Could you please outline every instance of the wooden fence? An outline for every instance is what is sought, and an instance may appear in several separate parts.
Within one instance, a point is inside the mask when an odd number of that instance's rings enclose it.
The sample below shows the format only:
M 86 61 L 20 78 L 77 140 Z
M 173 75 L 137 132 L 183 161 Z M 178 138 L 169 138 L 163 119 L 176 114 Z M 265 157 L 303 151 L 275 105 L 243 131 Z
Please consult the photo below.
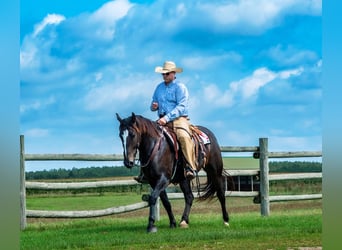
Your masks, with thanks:
M 67 161 L 123 161 L 123 155 L 79 154 L 25 154 L 24 141 L 24 136 L 20 135 L 20 183 L 21 229 L 26 228 L 26 217 L 68 218 L 95 217 L 131 211 L 147 207 L 148 203 L 145 201 L 138 203 L 125 206 L 113 207 L 101 210 L 81 211 L 58 211 L 26 210 L 26 189 L 75 189 L 132 185 L 139 184 L 134 180 L 84 182 L 80 183 L 48 183 L 25 181 L 25 161 Z M 226 196 L 245 197 L 254 197 L 254 201 L 260 204 L 261 216 L 268 216 L 270 212 L 270 202 L 281 201 L 299 200 L 318 199 L 322 199 L 322 194 L 291 195 L 269 196 L 269 181 L 296 179 L 322 178 L 322 173 L 279 174 L 275 175 L 269 175 L 268 158 L 275 158 L 312 157 L 322 157 L 321 151 L 281 152 L 268 152 L 268 138 L 259 138 L 259 146 L 253 147 L 221 147 L 221 152 L 252 152 L 254 158 L 259 158 L 259 170 L 228 170 L 229 175 L 238 177 L 246 176 L 250 177 L 251 187 L 250 191 L 226 191 Z M 169 199 L 176 199 L 183 198 L 183 193 L 168 193 Z M 254 185 L 252 180 L 259 179 L 260 185 L 259 191 L 253 189 Z M 157 208 L 158 213 L 157 217 L 159 217 L 159 207 Z M 203 171 L 199 175 L 206 175 Z M 197 192 L 193 196 L 198 197 Z

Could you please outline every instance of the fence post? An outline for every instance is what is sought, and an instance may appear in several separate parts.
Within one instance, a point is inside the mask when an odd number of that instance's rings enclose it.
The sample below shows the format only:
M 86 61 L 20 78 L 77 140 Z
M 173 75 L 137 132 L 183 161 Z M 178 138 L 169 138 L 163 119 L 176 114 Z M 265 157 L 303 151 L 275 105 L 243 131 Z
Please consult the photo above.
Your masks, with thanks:
M 269 177 L 268 152 L 268 138 L 259 138 L 259 148 L 260 156 L 259 160 L 260 168 L 260 188 L 261 210 L 261 215 L 264 216 L 269 216 L 270 211 L 269 190 Z
M 25 158 L 24 139 L 24 135 L 20 135 L 20 229 L 23 230 L 26 228 L 26 195 L 25 176 Z

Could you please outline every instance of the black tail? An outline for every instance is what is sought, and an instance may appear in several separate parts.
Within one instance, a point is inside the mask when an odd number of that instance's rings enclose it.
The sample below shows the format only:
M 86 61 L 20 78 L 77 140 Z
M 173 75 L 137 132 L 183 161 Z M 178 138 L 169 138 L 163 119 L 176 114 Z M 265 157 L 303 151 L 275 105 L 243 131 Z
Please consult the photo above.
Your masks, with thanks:
M 234 188 L 234 183 L 233 179 L 228 172 L 224 169 L 222 169 L 222 173 L 219 175 L 212 170 L 213 169 L 208 169 L 207 174 L 207 181 L 204 187 L 203 187 L 199 190 L 203 193 L 199 196 L 199 200 L 202 201 L 206 200 L 210 200 L 214 198 L 217 191 L 217 190 L 222 189 L 225 191 L 231 190 L 231 192 Z

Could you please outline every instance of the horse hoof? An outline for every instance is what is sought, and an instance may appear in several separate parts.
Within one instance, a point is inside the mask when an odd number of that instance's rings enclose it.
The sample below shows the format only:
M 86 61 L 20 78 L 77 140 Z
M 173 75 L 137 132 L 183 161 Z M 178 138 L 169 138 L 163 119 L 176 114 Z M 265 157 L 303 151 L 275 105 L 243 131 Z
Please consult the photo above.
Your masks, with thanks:
M 230 226 L 228 222 L 224 222 L 224 226 L 229 227 Z
M 170 227 L 171 229 L 176 228 L 176 223 L 172 223 L 171 225 L 170 223 Z
M 147 232 L 150 233 L 156 233 L 157 231 L 157 227 L 153 226 L 153 227 L 147 229 Z
M 183 220 L 182 220 L 179 225 L 181 229 L 182 228 L 188 228 L 189 226 L 187 222 Z

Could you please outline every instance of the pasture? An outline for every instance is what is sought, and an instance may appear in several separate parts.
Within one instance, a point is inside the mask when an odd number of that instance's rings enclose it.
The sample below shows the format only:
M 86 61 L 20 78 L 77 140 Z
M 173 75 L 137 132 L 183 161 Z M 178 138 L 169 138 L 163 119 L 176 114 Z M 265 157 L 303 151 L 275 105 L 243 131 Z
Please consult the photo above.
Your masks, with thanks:
M 20 224 L 22 228 L 20 242 L 21 249 L 149 249 L 161 248 L 166 249 L 287 249 L 321 249 L 322 243 L 322 200 L 278 201 L 265 204 L 253 204 L 253 197 L 227 197 L 228 211 L 230 215 L 230 227 L 223 227 L 219 202 L 215 199 L 209 202 L 194 202 L 190 216 L 190 227 L 186 229 L 169 229 L 169 221 L 162 207 L 160 220 L 156 222 L 158 229 L 157 234 L 146 234 L 146 227 L 148 208 L 138 210 L 122 214 L 114 214 L 103 217 L 87 219 L 71 219 L 29 218 Z M 96 191 L 89 189 L 75 190 L 32 190 L 22 197 L 27 209 L 40 210 L 90 210 L 130 204 L 140 202 L 142 192 L 146 193 L 146 189 L 136 187 L 134 189 L 125 187 L 120 189 L 109 187 L 101 188 Z M 261 196 L 270 194 L 275 195 L 282 195 L 311 194 L 320 193 L 322 189 L 321 181 L 311 175 L 304 181 L 297 180 L 285 181 L 274 175 L 272 180 L 268 178 L 268 167 L 266 155 L 273 158 L 292 157 L 304 157 L 321 156 L 321 152 L 270 152 L 266 154 L 267 150 L 260 150 L 256 147 L 250 147 L 234 148 L 222 148 L 223 152 L 246 152 L 252 150 L 256 156 L 260 157 L 260 168 L 261 187 L 267 187 L 260 190 Z M 27 160 L 64 160 L 68 159 L 79 160 L 78 158 L 92 160 L 99 157 L 80 155 L 54 155 L 50 156 L 34 155 L 25 155 L 22 150 L 22 164 Z M 171 203 L 178 223 L 184 207 L 184 200 L 172 200 Z M 21 181 L 25 182 L 24 163 L 21 167 Z M 25 194 L 25 185 L 23 185 L 21 194 Z
M 231 218 L 230 227 L 223 226 L 219 204 L 215 199 L 209 202 L 195 202 L 190 216 L 190 227 L 186 229 L 169 229 L 168 220 L 165 210 L 161 208 L 161 219 L 157 222 L 158 230 L 157 234 L 146 234 L 146 225 L 148 208 L 135 211 L 98 218 L 86 219 L 59 219 L 29 218 L 27 228 L 21 232 L 21 249 L 138 249 L 191 249 L 195 248 L 204 249 L 300 249 L 297 247 L 315 247 L 322 246 L 322 200 L 279 202 L 271 204 L 271 216 L 264 217 L 259 215 L 260 205 L 252 203 L 252 198 L 228 197 L 227 203 Z M 63 210 L 78 209 L 95 209 L 104 208 L 109 206 L 130 204 L 141 200 L 141 194 L 135 193 L 118 193 L 104 192 L 106 193 L 82 194 L 72 194 L 66 195 L 56 194 L 44 195 L 40 194 L 27 197 L 27 205 L 29 209 Z M 171 200 L 176 218 L 179 222 L 183 206 L 184 200 Z

